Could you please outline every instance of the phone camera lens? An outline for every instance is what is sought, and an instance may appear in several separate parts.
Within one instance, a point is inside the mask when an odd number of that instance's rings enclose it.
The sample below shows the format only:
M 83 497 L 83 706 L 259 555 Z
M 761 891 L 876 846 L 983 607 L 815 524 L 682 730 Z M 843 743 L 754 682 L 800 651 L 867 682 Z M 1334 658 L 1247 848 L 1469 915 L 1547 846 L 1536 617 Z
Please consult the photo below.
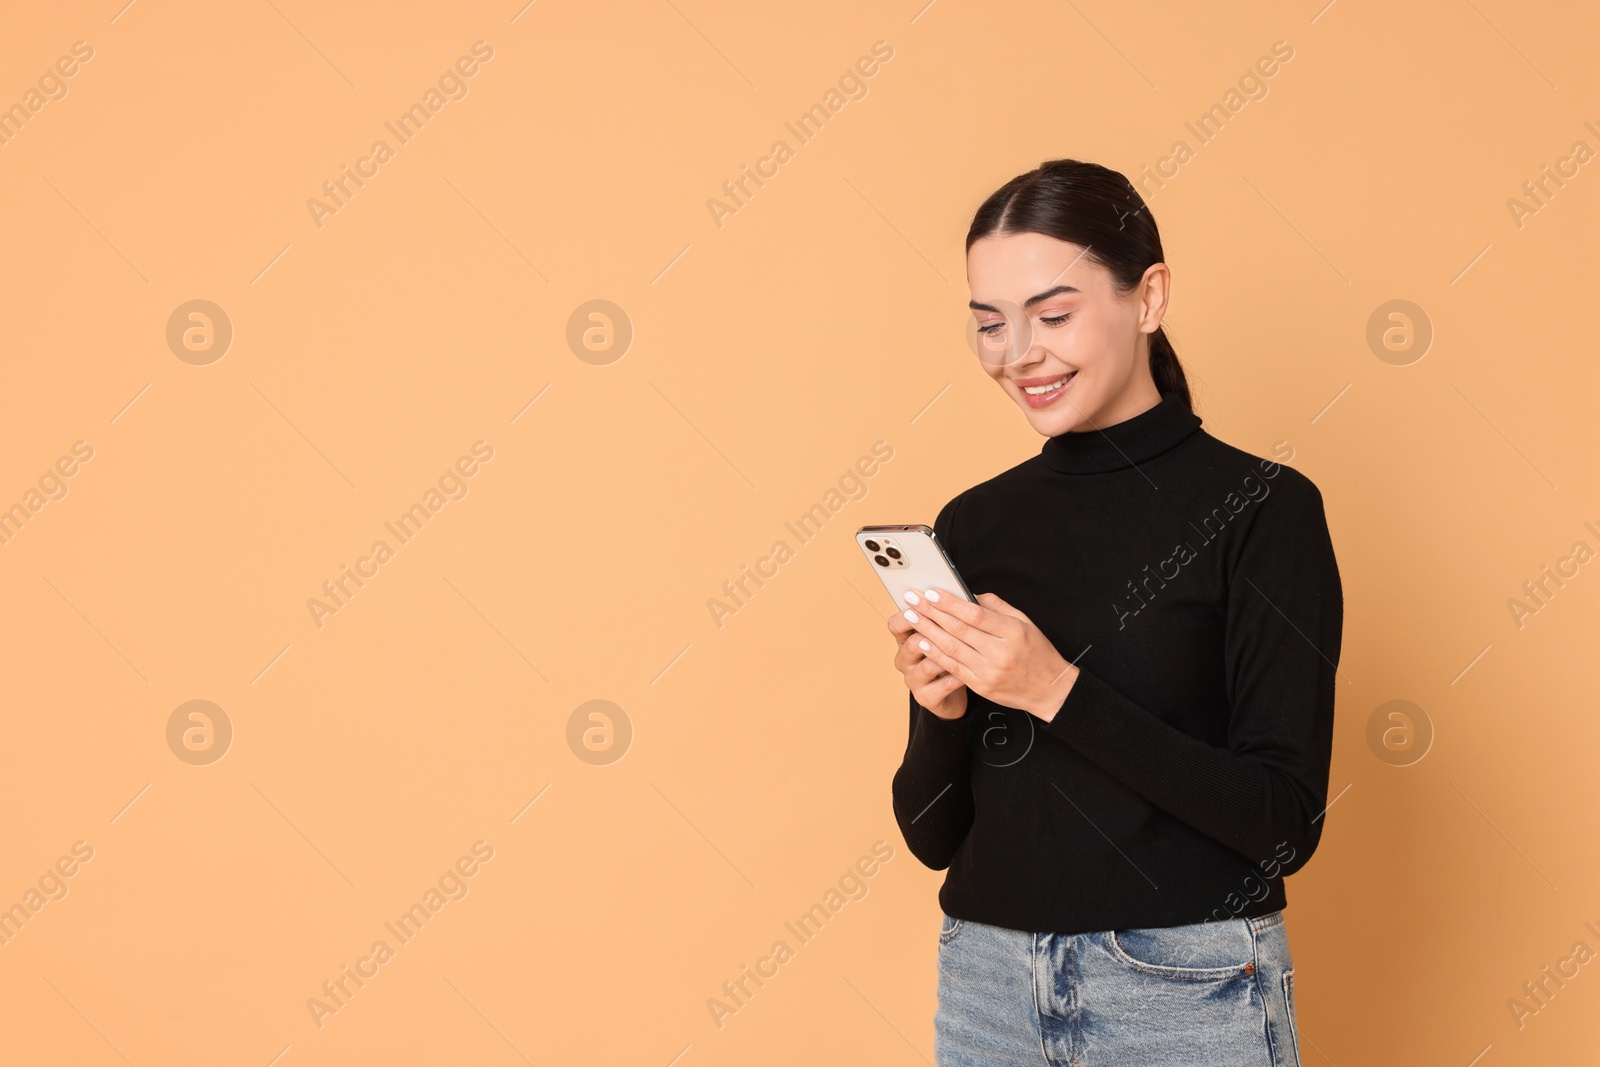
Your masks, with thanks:
M 868 551 L 876 553 L 881 550 L 878 542 L 872 539 L 868 539 L 863 542 Z
M 889 560 L 880 554 L 874 556 L 874 560 L 877 565 L 886 568 L 890 566 Z
M 890 557 L 897 560 L 902 559 L 902 554 L 897 548 L 890 547 L 885 550 L 885 553 Z

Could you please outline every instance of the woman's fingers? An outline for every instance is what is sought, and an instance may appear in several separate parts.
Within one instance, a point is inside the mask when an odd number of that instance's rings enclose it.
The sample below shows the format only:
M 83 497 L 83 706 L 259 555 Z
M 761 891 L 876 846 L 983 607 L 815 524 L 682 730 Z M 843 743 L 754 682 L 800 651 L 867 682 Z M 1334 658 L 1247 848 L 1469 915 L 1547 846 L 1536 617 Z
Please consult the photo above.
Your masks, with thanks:
M 994 612 L 1026 623 L 1031 621 L 1025 613 L 1011 605 L 995 594 L 990 592 L 986 592 L 977 595 L 978 603 Z
M 945 675 L 912 692 L 924 707 L 930 707 L 938 705 L 962 687 L 962 683 L 951 676 Z
M 976 662 L 982 659 L 982 653 L 944 629 L 942 623 L 931 617 L 928 603 L 924 602 L 918 609 L 907 609 L 904 613 L 914 627 L 915 635 L 907 639 L 906 646 L 914 646 L 932 658 L 937 653 L 943 653 L 944 658 L 939 660 L 947 670 L 953 669 L 949 665 L 953 661 Z M 940 612 L 944 619 L 954 619 L 948 613 Z
M 944 641 L 958 646 L 960 645 L 947 635 L 942 635 L 942 642 L 938 636 L 928 636 L 908 640 L 907 645 L 918 647 L 931 663 L 954 676 L 963 684 L 971 686 L 977 681 L 976 672 L 956 655 L 945 650 Z M 929 647 L 923 648 L 924 642 Z
M 902 608 L 888 616 L 887 623 L 888 629 L 898 640 L 903 642 L 908 634 L 914 630 L 912 623 L 905 619 Z
M 974 649 L 986 650 L 1007 633 L 1007 627 L 1015 621 L 996 607 L 991 607 L 967 601 L 948 591 L 935 589 L 930 592 L 939 594 L 937 601 L 927 596 L 923 596 L 919 609 L 952 636 Z
M 896 653 L 894 660 L 894 667 L 903 673 L 907 673 L 926 659 L 924 653 L 917 648 L 914 641 L 907 640 L 902 642 Z
M 925 643 L 936 652 L 933 640 L 958 644 L 924 616 L 918 615 L 919 623 L 912 623 L 901 610 L 887 618 L 887 627 L 899 643 L 894 660 L 896 669 L 900 670 L 910 691 L 923 707 L 937 707 L 967 684 L 949 671 L 948 658 L 935 659 L 921 646 Z
M 913 691 L 936 700 L 947 696 L 956 689 L 961 688 L 964 683 L 931 658 L 925 658 L 905 671 L 908 685 Z
M 894 667 L 906 675 L 908 684 L 913 684 L 913 677 L 910 672 L 919 665 L 926 662 L 926 655 L 917 644 L 919 635 L 911 623 L 897 612 L 889 621 L 889 628 L 899 643 L 894 659 Z M 938 668 L 933 673 L 938 674 Z

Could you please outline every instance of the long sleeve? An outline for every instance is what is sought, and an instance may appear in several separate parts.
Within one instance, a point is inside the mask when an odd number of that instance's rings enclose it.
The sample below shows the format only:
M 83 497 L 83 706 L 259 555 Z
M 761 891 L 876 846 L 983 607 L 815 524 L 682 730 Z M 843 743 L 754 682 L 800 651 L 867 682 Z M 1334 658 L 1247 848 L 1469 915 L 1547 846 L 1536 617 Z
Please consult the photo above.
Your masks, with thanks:
M 920 705 L 908 691 L 910 719 L 907 745 L 901 764 L 892 780 L 893 811 L 909 850 L 923 863 L 934 870 L 946 869 L 973 824 L 975 809 L 971 786 L 970 713 L 955 720 L 942 719 Z M 959 571 L 960 567 L 958 540 L 952 526 L 960 495 L 948 502 L 935 519 L 933 530 Z
M 1067 743 L 1156 806 L 1254 861 L 1267 860 L 1285 841 L 1294 850 L 1282 873 L 1293 873 L 1307 862 L 1319 841 L 1327 802 L 1335 694 L 1343 624 L 1342 588 L 1319 489 L 1292 468 L 1283 468 L 1274 492 L 1261 506 L 1227 575 L 1225 670 L 1230 709 L 1226 748 L 1216 748 L 1180 730 L 1122 695 L 1091 670 L 1082 669 L 1057 714 L 1042 729 Z M 1146 668 L 1159 672 L 1163 666 L 1154 655 Z

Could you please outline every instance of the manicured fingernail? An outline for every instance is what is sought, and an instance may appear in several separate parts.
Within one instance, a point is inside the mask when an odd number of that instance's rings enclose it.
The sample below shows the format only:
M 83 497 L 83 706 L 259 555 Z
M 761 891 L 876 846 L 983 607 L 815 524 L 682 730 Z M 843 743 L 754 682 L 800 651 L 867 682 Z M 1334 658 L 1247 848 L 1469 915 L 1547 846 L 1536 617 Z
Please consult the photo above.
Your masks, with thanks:
M 931 589 L 926 591 L 927 599 L 934 602 L 938 602 L 940 598 L 936 591 Z
M 919 643 L 919 647 L 922 651 L 926 652 L 931 650 L 931 646 L 928 641 L 922 639 Z
M 920 621 L 917 615 L 914 611 L 908 609 L 903 612 L 905 618 L 912 623 L 916 623 Z
M 904 599 L 911 604 L 916 604 L 920 602 L 918 597 L 914 591 L 908 590 L 903 595 Z

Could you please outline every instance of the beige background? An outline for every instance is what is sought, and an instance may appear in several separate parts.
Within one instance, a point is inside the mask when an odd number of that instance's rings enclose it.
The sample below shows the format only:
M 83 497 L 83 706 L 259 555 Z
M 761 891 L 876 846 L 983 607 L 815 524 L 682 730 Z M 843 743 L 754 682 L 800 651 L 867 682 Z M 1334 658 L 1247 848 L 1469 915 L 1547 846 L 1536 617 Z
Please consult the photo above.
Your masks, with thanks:
M 1569 1064 L 1595 1046 L 1600 964 L 1588 964 L 1519 1028 L 1507 1001 L 1597 933 L 1595 646 L 1600 580 L 1587 565 L 1519 628 L 1506 602 L 1581 542 L 1600 550 L 1592 303 L 1597 174 L 1591 162 L 1520 226 L 1506 202 L 1600 127 L 1592 7 L 1504 3 L 1170 5 L 905 3 L 764 6 L 680 0 L 609 4 L 334 5 L 278 0 L 233 4 L 111 3 L 9 6 L 0 29 L 0 103 L 19 102 L 78 40 L 94 54 L 0 149 L 6 386 L 0 401 L 0 503 L 29 515 L 0 551 L 6 693 L 0 902 L 27 915 L 0 949 L 0 1059 L 26 1064 L 915 1064 L 931 1061 L 939 882 L 903 848 L 888 803 L 907 707 L 882 620 L 891 607 L 850 540 L 863 522 L 927 521 L 955 493 L 1035 453 L 1041 442 L 966 349 L 962 240 L 974 208 L 998 184 L 1050 157 L 1091 158 L 1137 177 L 1183 138 L 1195 153 L 1151 199 L 1176 281 L 1168 324 L 1209 432 L 1263 456 L 1281 441 L 1324 492 L 1347 597 L 1331 810 L 1319 853 L 1289 888 L 1306 1064 Z M 829 925 L 720 1028 L 706 1006 L 881 839 L 895 851 Z M 320 628 L 307 605 L 480 440 L 494 456 Z M 494 56 L 321 227 L 307 205 L 480 40 Z M 1367 346 L 1368 317 L 1400 298 L 1420 306 L 1435 334 L 1423 358 L 1393 366 Z M 202 298 L 224 310 L 235 336 L 221 360 L 193 366 L 165 341 L 173 311 Z M 568 319 L 591 299 L 617 304 L 635 333 L 623 358 L 595 366 L 567 346 Z M 1422 760 L 1396 767 L 1366 740 L 1374 710 L 1397 698 L 1420 706 L 1435 734 Z M 221 707 L 235 734 L 222 759 L 196 766 L 168 746 L 168 719 L 192 699 Z M 613 701 L 633 732 L 623 759 L 595 766 L 568 745 L 568 720 L 587 700 Z M 894 53 L 809 144 L 785 130 L 880 40 Z M 494 856 L 403 946 L 385 930 L 481 840 Z M 880 440 L 894 452 L 807 545 L 785 530 Z M 1294 53 L 1208 144 L 1186 130 L 1279 41 Z M 782 138 L 794 157 L 719 229 L 706 202 Z M 395 954 L 319 1028 L 306 1002 L 383 938 Z M 783 538 L 795 554 L 720 628 L 706 603 Z M 35 513 L 27 495 L 79 440 L 94 451 Z

